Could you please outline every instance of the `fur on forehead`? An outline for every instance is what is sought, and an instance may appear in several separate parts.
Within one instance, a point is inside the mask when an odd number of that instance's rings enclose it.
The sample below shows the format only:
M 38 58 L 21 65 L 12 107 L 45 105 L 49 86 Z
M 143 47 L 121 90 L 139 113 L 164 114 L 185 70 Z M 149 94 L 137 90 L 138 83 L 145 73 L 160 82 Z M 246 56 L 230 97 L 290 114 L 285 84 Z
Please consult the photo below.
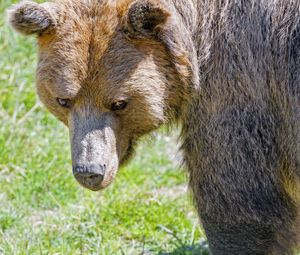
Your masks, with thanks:
M 189 87 L 197 88 L 199 81 L 197 76 L 198 70 L 196 54 L 192 41 L 191 33 L 182 21 L 182 18 L 172 3 L 164 0 L 55 0 L 41 4 L 25 1 L 13 6 L 9 12 L 9 20 L 12 26 L 18 31 L 26 35 L 33 34 L 43 34 L 44 32 L 60 30 L 60 26 L 64 30 L 64 25 L 68 19 L 73 21 L 81 27 L 80 23 L 85 20 L 94 22 L 95 17 L 102 18 L 112 29 L 112 19 L 107 17 L 113 15 L 114 23 L 121 22 L 125 34 L 131 39 L 154 40 L 163 44 L 167 51 L 184 84 Z M 182 35 L 179 38 L 178 34 Z
M 59 22 L 60 16 L 64 14 L 69 14 L 71 17 L 74 14 L 79 16 L 92 14 L 97 15 L 97 10 L 102 9 L 104 5 L 109 5 L 112 7 L 116 7 L 118 12 L 119 16 L 125 16 L 127 12 L 128 14 L 127 18 L 133 30 L 143 32 L 153 30 L 159 24 L 164 23 L 169 14 L 162 5 L 159 0 L 140 0 L 136 1 L 132 0 L 104 0 L 100 1 L 88 0 L 53 0 L 53 1 L 40 4 L 32 1 L 23 1 L 18 4 L 13 5 L 8 11 L 8 20 L 12 27 L 17 31 L 25 35 L 28 35 L 40 33 L 55 27 Z

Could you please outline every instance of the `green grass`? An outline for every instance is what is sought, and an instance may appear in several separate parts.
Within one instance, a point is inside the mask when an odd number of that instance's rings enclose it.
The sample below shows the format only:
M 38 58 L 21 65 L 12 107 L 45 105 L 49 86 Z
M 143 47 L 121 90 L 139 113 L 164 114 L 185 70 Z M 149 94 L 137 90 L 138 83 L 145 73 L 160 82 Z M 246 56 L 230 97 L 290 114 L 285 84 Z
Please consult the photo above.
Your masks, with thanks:
M 178 163 L 169 155 L 176 155 L 176 142 L 173 135 L 169 135 L 164 132 L 157 133 L 142 142 L 132 163 L 120 171 L 113 185 L 102 192 L 95 193 L 81 188 L 72 175 L 68 136 L 68 130 L 42 107 L 37 98 L 34 85 L 36 59 L 35 38 L 25 38 L 12 32 L 5 22 L 5 10 L 13 1 L 1 0 L 0 5 L 0 254 L 113 254 L 122 254 L 137 255 L 148 254 L 161 255 L 165 254 L 180 255 L 203 254 L 200 242 L 202 234 L 192 204 L 191 199 L 186 190 L 186 173 L 177 167 Z

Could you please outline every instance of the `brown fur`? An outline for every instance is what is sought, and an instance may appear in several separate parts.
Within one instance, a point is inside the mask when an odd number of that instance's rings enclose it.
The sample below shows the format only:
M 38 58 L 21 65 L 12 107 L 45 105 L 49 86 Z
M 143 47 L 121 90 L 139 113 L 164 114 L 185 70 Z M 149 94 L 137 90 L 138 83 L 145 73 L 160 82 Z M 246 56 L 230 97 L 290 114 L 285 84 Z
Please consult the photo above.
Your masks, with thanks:
M 208 0 L 185 1 L 181 0 L 62 0 L 40 5 L 26 2 L 12 7 L 9 18 L 12 26 L 24 34 L 38 34 L 39 62 L 37 73 L 37 84 L 39 96 L 49 110 L 70 128 L 74 175 L 82 185 L 94 190 L 104 188 L 112 182 L 119 166 L 128 160 L 138 139 L 161 125 L 178 121 L 182 122 L 182 148 L 190 179 L 190 187 L 213 254 L 218 255 L 253 254 L 293 254 L 299 246 L 300 160 L 300 2 L 296 0 Z M 125 102 L 128 106 L 114 111 L 113 104 Z M 69 100 L 66 108 L 58 105 L 57 98 Z M 82 174 L 97 175 L 95 180 L 82 179 Z

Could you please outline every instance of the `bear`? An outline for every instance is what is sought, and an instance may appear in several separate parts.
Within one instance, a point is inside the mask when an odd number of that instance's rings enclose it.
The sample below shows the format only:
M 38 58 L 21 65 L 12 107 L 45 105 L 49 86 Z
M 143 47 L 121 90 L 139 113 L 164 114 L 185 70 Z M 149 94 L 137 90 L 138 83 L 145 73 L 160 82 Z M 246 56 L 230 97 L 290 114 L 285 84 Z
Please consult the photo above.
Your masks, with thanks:
M 112 183 L 120 166 L 129 161 L 140 138 L 163 125 L 181 124 L 182 130 L 180 136 L 184 164 L 187 169 L 190 189 L 212 253 L 216 255 L 284 255 L 295 254 L 299 248 L 300 150 L 300 0 L 294 0 L 108 0 L 54 0 L 43 3 L 24 1 L 11 7 L 8 13 L 9 22 L 15 30 L 25 35 L 36 35 L 38 45 L 37 92 L 45 107 L 69 128 L 70 134 L 73 175 L 81 185 L 94 191 L 103 189 Z

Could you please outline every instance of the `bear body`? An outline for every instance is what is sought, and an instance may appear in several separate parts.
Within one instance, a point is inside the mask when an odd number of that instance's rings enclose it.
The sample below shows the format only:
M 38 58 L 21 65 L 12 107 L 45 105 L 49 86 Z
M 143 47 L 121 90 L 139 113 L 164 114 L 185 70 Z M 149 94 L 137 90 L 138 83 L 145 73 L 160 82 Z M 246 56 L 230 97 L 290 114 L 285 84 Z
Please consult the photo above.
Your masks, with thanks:
M 300 229 L 299 222 L 300 125 L 300 79 L 300 24 L 299 15 L 300 1 L 229 1 L 222 4 L 218 1 L 210 1 L 201 6 L 202 27 L 199 33 L 199 55 L 202 64 L 200 68 L 201 91 L 191 104 L 183 124 L 183 143 L 184 157 L 190 173 L 190 186 L 194 194 L 195 201 L 214 254 L 290 254 L 296 244 Z M 201 55 L 207 49 L 207 55 Z
M 189 185 L 213 255 L 293 254 L 299 246 L 300 154 L 300 2 L 296 0 L 229 0 L 195 1 L 171 0 L 100 0 L 64 0 L 41 4 L 26 1 L 13 7 L 10 12 L 10 22 L 15 29 L 24 34 L 38 34 L 39 60 L 37 75 L 37 85 L 40 98 L 49 110 L 69 127 L 70 133 L 74 176 L 84 186 L 92 190 L 102 189 L 111 183 L 119 167 L 129 159 L 139 138 L 164 124 L 182 122 L 182 149 L 189 176 Z

